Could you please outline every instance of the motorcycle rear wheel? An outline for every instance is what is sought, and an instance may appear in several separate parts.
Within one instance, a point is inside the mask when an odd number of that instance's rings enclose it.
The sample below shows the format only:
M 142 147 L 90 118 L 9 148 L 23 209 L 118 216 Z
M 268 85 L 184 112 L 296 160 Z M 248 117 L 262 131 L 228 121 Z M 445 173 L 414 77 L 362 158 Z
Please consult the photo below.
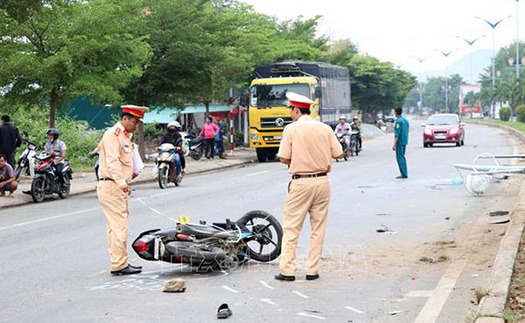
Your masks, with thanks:
M 39 203 L 45 200 L 45 182 L 44 178 L 40 177 L 38 177 L 33 179 L 31 186 L 31 192 L 32 198 L 35 203 Z
M 246 241 L 247 249 L 246 254 L 252 259 L 263 262 L 268 262 L 277 258 L 281 253 L 281 248 L 283 232 L 282 228 L 277 219 L 267 212 L 259 210 L 255 210 L 247 213 L 235 222 L 242 229 L 248 229 L 253 233 L 253 237 L 250 240 Z
M 19 180 L 18 179 L 22 172 L 25 168 L 24 166 L 24 168 L 22 167 L 18 164 L 15 169 L 15 180 Z
M 168 186 L 169 180 L 169 172 L 167 167 L 161 167 L 160 169 L 159 167 L 158 178 L 158 183 L 160 188 L 163 189 Z
M 61 199 L 65 199 L 69 196 L 70 192 L 70 184 L 69 179 L 65 178 L 64 179 L 65 183 L 62 185 L 61 189 L 58 193 L 58 194 Z M 66 174 L 65 177 L 67 176 Z
M 190 151 L 190 156 L 195 160 L 200 160 L 202 157 L 204 153 L 204 151 L 203 144 L 193 151 Z

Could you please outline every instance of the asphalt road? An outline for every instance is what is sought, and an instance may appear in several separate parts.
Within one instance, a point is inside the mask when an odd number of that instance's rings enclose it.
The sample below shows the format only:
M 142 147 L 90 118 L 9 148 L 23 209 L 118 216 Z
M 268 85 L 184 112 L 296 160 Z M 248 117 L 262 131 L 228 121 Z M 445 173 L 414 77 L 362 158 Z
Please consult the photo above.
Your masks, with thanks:
M 249 263 L 238 270 L 205 274 L 195 273 L 183 266 L 141 261 L 130 249 L 131 263 L 143 265 L 144 271 L 140 275 L 117 277 L 110 276 L 105 237 L 105 220 L 94 193 L 48 202 L 7 209 L 0 211 L 0 263 L 2 299 L 0 303 L 0 322 L 213 322 L 220 303 L 228 303 L 233 312 L 228 322 L 317 322 L 464 322 L 475 308 L 472 302 L 475 290 L 489 285 L 490 270 L 506 225 L 489 224 L 488 212 L 513 208 L 522 175 L 493 181 L 483 197 L 472 196 L 463 186 L 451 183 L 458 175 L 453 163 L 470 163 L 479 153 L 515 154 L 514 140 L 499 130 L 468 124 L 464 147 L 446 146 L 423 149 L 419 124 L 413 119 L 411 137 L 407 154 L 410 179 L 406 180 L 394 179 L 398 172 L 391 146 L 391 135 L 365 141 L 363 154 L 348 161 L 335 163 L 330 178 L 332 186 L 332 201 L 321 275 L 318 281 L 305 281 L 301 264 L 294 283 L 277 282 L 272 278 L 278 271 L 278 263 Z M 271 162 L 187 177 L 181 186 L 161 191 L 155 183 L 136 185 L 131 198 L 130 242 L 143 230 L 173 225 L 179 216 L 185 215 L 196 221 L 218 222 L 227 218 L 235 220 L 250 210 L 260 209 L 272 213 L 280 220 L 289 176 L 283 164 Z M 174 294 L 162 293 L 162 286 L 169 278 L 181 277 L 187 281 L 187 292 Z M 297 255 L 303 260 L 307 251 L 309 225 L 305 224 Z M 376 229 L 387 227 L 387 232 L 379 233 Z

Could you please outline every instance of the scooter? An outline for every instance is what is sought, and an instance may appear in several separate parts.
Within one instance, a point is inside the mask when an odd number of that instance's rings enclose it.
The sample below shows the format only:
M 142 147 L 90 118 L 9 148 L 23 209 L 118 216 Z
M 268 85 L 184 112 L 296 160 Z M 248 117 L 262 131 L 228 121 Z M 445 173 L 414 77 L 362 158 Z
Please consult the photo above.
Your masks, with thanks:
M 17 180 L 21 174 L 27 175 L 33 178 L 34 174 L 34 157 L 36 154 L 36 150 L 40 149 L 40 146 L 26 139 L 28 136 L 27 132 L 24 132 L 24 137 L 22 140 L 26 145 L 26 147 L 20 156 L 15 169 L 15 176 Z
M 156 165 L 158 169 L 158 175 L 157 177 L 160 188 L 163 189 L 167 186 L 170 181 L 171 176 L 172 172 L 172 165 L 175 161 L 173 154 L 177 149 L 175 146 L 170 143 L 165 143 L 160 145 L 158 149 L 159 153 L 155 161 Z M 177 186 L 179 186 L 183 178 L 182 174 L 177 174 L 174 183 Z

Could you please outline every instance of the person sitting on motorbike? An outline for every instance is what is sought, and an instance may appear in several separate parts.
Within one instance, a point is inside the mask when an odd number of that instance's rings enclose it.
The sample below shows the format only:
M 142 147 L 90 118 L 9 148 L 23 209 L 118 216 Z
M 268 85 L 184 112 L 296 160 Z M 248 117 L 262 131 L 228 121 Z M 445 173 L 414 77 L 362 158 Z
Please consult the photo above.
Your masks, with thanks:
M 362 145 L 361 130 L 361 126 L 359 120 L 360 119 L 356 116 L 354 116 L 353 119 L 353 121 L 351 125 L 351 130 L 357 132 L 358 148 L 360 150 L 362 150 Z
M 56 128 L 51 128 L 46 131 L 47 136 L 47 140 L 44 149 L 46 153 L 50 154 L 55 153 L 54 164 L 56 173 L 60 183 L 64 183 L 62 171 L 64 164 L 63 162 L 66 157 L 66 152 L 67 148 L 65 143 L 59 139 L 59 132 Z
M 186 172 L 186 166 L 185 157 L 183 151 L 183 146 L 184 142 L 182 134 L 180 131 L 181 127 L 180 123 L 176 121 L 168 122 L 167 129 L 160 141 L 160 145 L 165 143 L 169 143 L 176 147 L 176 151 L 173 152 L 174 160 L 174 164 L 171 165 L 171 170 L 172 178 L 170 178 L 171 181 L 175 181 L 177 175 L 184 175 Z
M 340 135 L 344 138 L 346 146 L 347 147 L 351 146 L 350 145 L 350 140 L 349 133 L 351 129 L 349 124 L 346 123 L 346 117 L 342 114 L 339 118 L 339 124 L 336 126 L 334 131 L 338 138 L 339 138 Z

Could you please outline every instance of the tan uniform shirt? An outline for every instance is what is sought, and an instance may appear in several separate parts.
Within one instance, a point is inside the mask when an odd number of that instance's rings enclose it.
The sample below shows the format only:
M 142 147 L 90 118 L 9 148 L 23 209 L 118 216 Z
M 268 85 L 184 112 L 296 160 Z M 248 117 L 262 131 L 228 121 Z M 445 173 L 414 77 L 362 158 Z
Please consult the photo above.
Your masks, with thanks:
M 133 174 L 133 144 L 131 140 L 132 134 L 130 133 L 125 133 L 125 129 L 119 121 L 117 124 L 106 131 L 99 145 L 99 177 L 113 179 L 119 187 L 123 187 L 127 185 L 132 178 Z
M 313 119 L 308 115 L 303 115 L 295 122 L 285 127 L 283 132 L 283 136 L 278 153 L 278 157 L 292 160 L 289 169 L 289 173 L 294 174 L 312 174 L 332 171 L 331 170 L 332 159 L 341 156 L 343 152 L 342 148 L 330 126 Z

